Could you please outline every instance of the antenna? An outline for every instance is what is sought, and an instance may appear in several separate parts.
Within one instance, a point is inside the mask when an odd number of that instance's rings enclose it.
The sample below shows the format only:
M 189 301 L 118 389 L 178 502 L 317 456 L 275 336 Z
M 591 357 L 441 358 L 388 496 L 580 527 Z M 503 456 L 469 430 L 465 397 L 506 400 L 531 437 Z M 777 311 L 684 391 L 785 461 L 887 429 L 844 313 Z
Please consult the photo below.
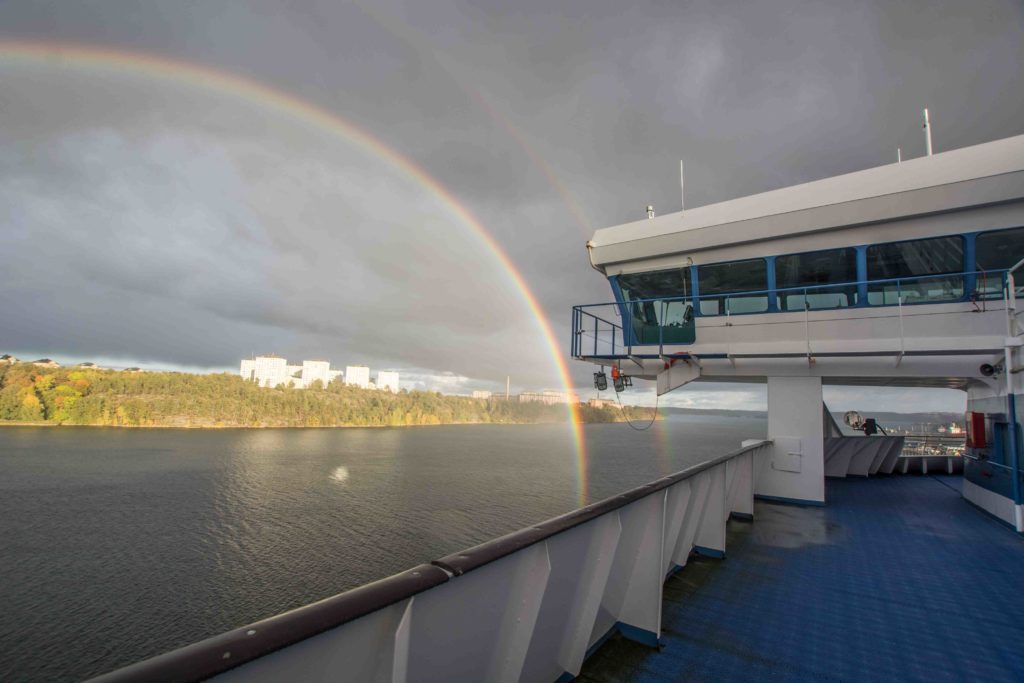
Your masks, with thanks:
M 926 152 L 929 157 L 933 155 L 932 140 L 932 135 L 929 117 L 929 113 L 927 108 L 924 108 L 923 113 L 923 117 L 924 121 L 923 126 L 926 136 Z
M 655 211 L 653 206 L 649 204 L 646 208 L 647 215 L 648 219 L 653 219 L 655 216 Z
M 681 210 L 685 210 L 685 203 L 684 180 L 684 165 L 683 160 L 680 160 L 680 181 L 681 203 Z

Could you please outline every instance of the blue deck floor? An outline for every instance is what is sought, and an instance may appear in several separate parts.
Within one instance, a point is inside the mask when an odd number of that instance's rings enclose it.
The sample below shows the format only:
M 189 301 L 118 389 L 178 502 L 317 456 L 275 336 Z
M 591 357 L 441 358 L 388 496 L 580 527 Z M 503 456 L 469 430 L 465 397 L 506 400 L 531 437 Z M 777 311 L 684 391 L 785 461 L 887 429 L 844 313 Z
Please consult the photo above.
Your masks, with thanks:
M 578 681 L 657 681 L 1024 681 L 1024 538 L 960 499 L 960 477 L 891 476 L 827 481 L 827 507 L 810 509 L 756 502 L 754 523 L 730 521 L 725 560 L 696 559 L 666 583 L 663 613 L 663 648 L 659 652 L 616 636 L 589 658 Z

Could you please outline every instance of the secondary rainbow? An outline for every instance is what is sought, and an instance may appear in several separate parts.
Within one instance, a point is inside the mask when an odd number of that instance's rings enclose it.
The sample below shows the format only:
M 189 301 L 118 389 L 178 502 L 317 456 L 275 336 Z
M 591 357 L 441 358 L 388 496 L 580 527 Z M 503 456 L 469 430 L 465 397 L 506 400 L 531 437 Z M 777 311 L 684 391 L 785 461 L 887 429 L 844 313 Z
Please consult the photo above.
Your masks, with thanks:
M 467 79 L 460 74 L 461 70 L 457 62 L 446 57 L 444 52 L 436 49 L 420 31 L 397 15 L 391 15 L 376 5 L 355 0 L 356 5 L 382 28 L 398 40 L 416 50 L 421 59 L 433 61 L 444 73 L 498 125 L 502 127 L 546 178 L 551 186 L 560 197 L 586 240 L 591 237 L 594 231 L 582 207 L 560 178 L 553 167 L 529 140 L 525 134 L 504 114 L 490 103 L 487 97 Z
M 147 53 L 83 44 L 45 42 L 0 41 L 0 62 L 16 63 L 20 61 L 63 67 L 104 69 L 166 80 L 225 93 L 251 101 L 338 136 L 368 151 L 436 196 L 494 255 L 530 310 L 544 339 L 565 390 L 572 393 L 572 384 L 566 360 L 539 303 L 510 257 L 472 212 L 460 203 L 452 193 L 422 168 L 373 135 L 327 109 L 278 89 L 236 74 L 205 66 Z M 578 408 L 570 401 L 568 408 L 576 457 L 578 499 L 581 505 L 586 503 L 588 490 L 586 452 Z

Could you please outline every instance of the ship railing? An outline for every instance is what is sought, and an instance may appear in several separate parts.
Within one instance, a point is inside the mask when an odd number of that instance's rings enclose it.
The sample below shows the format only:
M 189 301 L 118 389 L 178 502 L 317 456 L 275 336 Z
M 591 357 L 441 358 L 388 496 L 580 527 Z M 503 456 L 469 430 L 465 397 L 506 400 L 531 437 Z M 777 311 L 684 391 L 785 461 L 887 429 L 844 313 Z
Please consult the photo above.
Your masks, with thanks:
M 1006 286 L 1007 308 L 1009 328 L 1008 331 L 1010 337 L 1018 336 L 1022 333 L 1019 317 L 1020 312 L 1017 305 L 1017 299 L 1021 293 L 1021 287 L 1016 284 L 1016 274 L 1024 265 L 1024 259 L 1021 259 L 1006 272 Z
M 961 434 L 899 434 L 905 438 L 901 454 L 905 456 L 962 456 L 965 449 L 965 436 Z
M 726 550 L 726 522 L 731 517 L 753 520 L 755 482 L 767 459 L 771 441 L 746 441 L 741 449 L 547 521 L 324 600 L 95 678 L 106 683 L 132 681 L 303 681 L 557 681 L 577 676 L 586 657 L 615 632 L 656 648 L 660 636 L 663 586 L 669 575 L 686 565 L 694 552 L 722 558 Z
M 696 339 L 695 319 L 703 317 L 726 317 L 755 314 L 803 312 L 852 309 L 893 307 L 892 317 L 903 317 L 903 307 L 927 304 L 970 302 L 983 307 L 989 301 L 1003 299 L 1010 289 L 1014 306 L 1017 294 L 1024 294 L 1024 287 L 1015 287 L 1006 270 L 991 270 L 884 279 L 862 280 L 839 283 L 745 291 L 699 293 L 685 296 L 630 299 L 622 301 L 575 305 L 572 310 L 572 357 L 589 359 L 640 357 L 645 358 L 666 356 L 665 348 L 691 345 Z

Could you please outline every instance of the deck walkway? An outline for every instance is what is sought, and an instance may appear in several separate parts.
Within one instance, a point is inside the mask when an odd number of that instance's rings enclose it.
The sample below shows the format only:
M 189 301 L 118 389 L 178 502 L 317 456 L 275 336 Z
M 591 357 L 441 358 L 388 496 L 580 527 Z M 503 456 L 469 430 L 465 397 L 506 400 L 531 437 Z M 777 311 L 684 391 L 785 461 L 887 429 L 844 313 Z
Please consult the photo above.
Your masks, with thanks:
M 802 508 L 756 502 L 754 524 L 730 521 L 726 560 L 696 559 L 666 583 L 663 611 L 663 647 L 660 653 L 616 636 L 591 656 L 577 680 L 589 682 L 720 681 L 1024 681 L 1024 538 L 963 501 L 959 496 L 960 477 L 946 475 L 828 480 L 826 508 Z

